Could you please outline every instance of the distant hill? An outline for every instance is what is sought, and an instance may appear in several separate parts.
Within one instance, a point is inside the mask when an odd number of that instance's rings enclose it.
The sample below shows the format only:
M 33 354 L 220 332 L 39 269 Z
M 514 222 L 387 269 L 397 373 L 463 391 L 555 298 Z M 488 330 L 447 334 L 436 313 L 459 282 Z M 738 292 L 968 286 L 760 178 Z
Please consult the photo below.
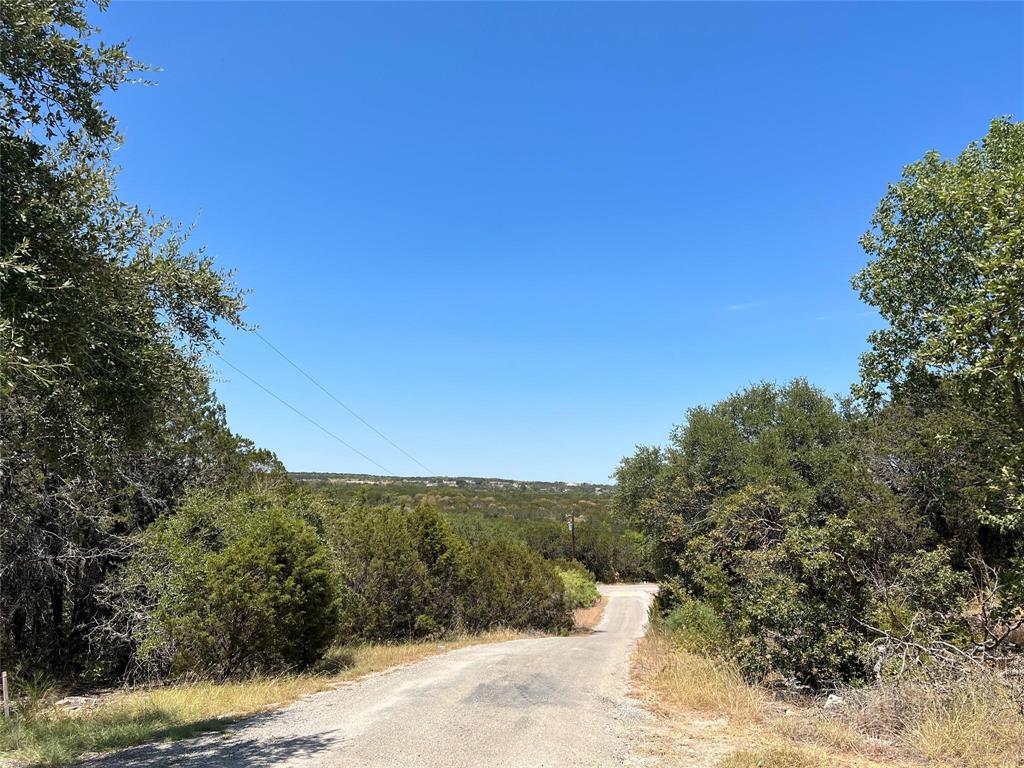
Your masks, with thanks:
M 393 486 L 420 486 L 424 488 L 440 488 L 445 487 L 478 490 L 520 491 L 531 493 L 562 493 L 603 495 L 611 493 L 615 486 L 604 484 L 579 483 L 551 481 L 527 481 L 495 478 L 432 476 L 386 476 L 362 474 L 315 472 L 291 472 L 289 476 L 300 482 L 360 485 Z
M 565 559 L 573 555 L 573 537 L 568 525 L 574 521 L 577 559 L 604 581 L 648 578 L 650 571 L 647 554 L 640 537 L 612 513 L 613 485 L 546 481 L 526 481 L 497 478 L 425 476 L 405 477 L 342 473 L 290 472 L 293 479 L 340 503 L 394 504 L 410 509 L 420 504 L 428 504 L 442 511 L 461 535 L 472 543 L 480 543 L 490 539 L 516 540 L 548 558 Z
M 405 477 L 334 473 L 291 473 L 292 478 L 344 503 L 359 499 L 371 503 L 397 503 L 411 508 L 421 503 L 428 503 L 465 522 L 465 517 L 529 519 L 564 522 L 573 512 L 578 517 L 608 516 L 614 486 L 578 483 L 525 481 L 496 478 L 455 477 Z

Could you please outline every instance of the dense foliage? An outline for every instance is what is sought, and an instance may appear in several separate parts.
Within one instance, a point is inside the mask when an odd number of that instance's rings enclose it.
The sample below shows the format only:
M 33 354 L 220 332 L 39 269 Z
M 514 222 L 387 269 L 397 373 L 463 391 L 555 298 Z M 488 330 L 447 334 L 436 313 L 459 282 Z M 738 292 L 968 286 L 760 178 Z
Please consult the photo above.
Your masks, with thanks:
M 950 653 L 983 661 L 1011 650 L 1015 629 L 1024 625 L 1024 410 L 1020 407 L 1024 379 L 1024 258 L 1021 251 L 1024 207 L 1024 125 L 996 119 L 988 135 L 951 162 L 933 153 L 906 168 L 901 181 L 889 187 L 862 242 L 872 261 L 853 279 L 863 298 L 878 309 L 888 326 L 871 335 L 854 401 L 838 403 L 802 381 L 751 387 L 713 406 L 691 410 L 666 447 L 641 447 L 619 465 L 614 508 L 648 536 L 664 587 L 660 602 L 672 626 L 694 645 L 713 645 L 737 658 L 752 679 L 785 679 L 816 686 L 883 673 L 899 648 L 925 664 Z
M 294 477 L 330 498 L 348 504 L 360 498 L 371 503 L 397 505 L 410 510 L 425 504 L 441 511 L 460 535 L 473 544 L 496 540 L 519 543 L 549 559 L 573 559 L 573 541 L 568 522 L 575 519 L 575 558 L 601 582 L 638 581 L 652 576 L 646 540 L 610 510 L 611 488 L 603 487 L 487 480 L 476 478 L 463 478 L 446 487 L 439 478 L 426 483 L 400 478 L 386 484 L 349 477 L 340 482 L 330 476 L 305 473 Z
M 405 638 L 503 626 L 524 629 L 567 629 L 571 624 L 570 610 L 555 568 L 533 552 L 513 543 L 494 541 L 471 547 L 434 508 L 423 506 L 410 510 L 398 506 L 353 505 L 340 515 L 328 536 L 336 555 L 342 593 L 342 635 L 368 639 Z
M 848 677 L 855 670 L 862 631 L 854 620 L 864 613 L 867 597 L 855 568 L 880 533 L 889 529 L 889 498 L 861 469 L 859 450 L 848 420 L 837 411 L 832 400 L 798 380 L 782 388 L 767 385 L 755 386 L 710 408 L 694 408 L 653 467 L 654 477 L 638 477 L 639 469 L 627 458 L 622 479 L 622 509 L 656 538 L 661 562 L 671 563 L 669 587 L 663 600 L 694 598 L 714 610 L 734 636 L 736 652 L 746 670 L 757 677 L 774 670 L 812 682 Z M 654 493 L 627 507 L 638 492 L 626 484 L 631 480 L 654 485 Z M 641 451 L 636 461 L 645 462 L 651 454 Z
M 558 563 L 558 572 L 563 584 L 566 599 L 571 609 L 577 609 L 590 607 L 597 603 L 600 597 L 593 575 L 577 562 L 573 561 Z
M 188 251 L 184 232 L 118 199 L 111 153 L 118 141 L 115 122 L 97 100 L 102 91 L 128 82 L 142 68 L 119 47 L 97 43 L 82 2 L 71 0 L 43 4 L 18 0 L 2 5 L 0 24 L 3 105 L 0 109 L 0 332 L 5 340 L 0 348 L 0 595 L 3 611 L 0 650 L 6 660 L 64 673 L 79 672 L 117 656 L 108 649 L 99 652 L 89 633 L 105 611 L 97 588 L 126 559 L 126 537 L 174 509 L 188 487 L 233 481 L 275 465 L 274 458 L 229 433 L 200 361 L 203 353 L 219 338 L 219 324 L 241 325 L 242 297 L 201 251 Z
M 145 674 L 196 673 L 228 676 L 306 668 L 319 659 L 331 642 L 394 641 L 502 626 L 523 629 L 562 630 L 571 627 L 571 606 L 553 565 L 523 548 L 499 542 L 474 549 L 452 531 L 443 515 L 425 505 L 414 510 L 357 503 L 344 508 L 281 481 L 273 486 L 228 493 L 195 492 L 177 512 L 147 528 L 139 537 L 137 550 L 112 587 L 112 602 L 119 606 L 112 623 L 131 639 Z
M 112 603 L 117 606 L 113 625 L 123 630 L 137 650 L 136 659 L 146 673 L 206 673 L 223 676 L 306 667 L 318 660 L 335 635 L 338 616 L 337 586 L 332 573 L 329 550 L 309 520 L 310 512 L 281 493 L 249 491 L 227 496 L 209 492 L 195 492 L 173 515 L 163 518 L 139 535 L 137 550 L 112 586 Z

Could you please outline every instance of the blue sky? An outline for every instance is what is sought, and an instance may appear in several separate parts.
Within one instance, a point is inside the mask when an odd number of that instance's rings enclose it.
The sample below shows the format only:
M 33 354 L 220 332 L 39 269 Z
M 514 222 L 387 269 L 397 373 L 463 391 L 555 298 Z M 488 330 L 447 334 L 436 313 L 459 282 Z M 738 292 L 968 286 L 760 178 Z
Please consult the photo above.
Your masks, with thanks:
M 196 236 L 251 292 L 247 317 L 268 338 L 382 432 L 438 473 L 602 482 L 634 444 L 661 442 L 690 406 L 711 402 L 753 382 L 805 376 L 831 394 L 849 390 L 867 334 L 878 322 L 851 290 L 848 277 L 865 262 L 857 242 L 888 182 L 929 147 L 953 154 L 984 133 L 993 115 L 1024 115 L 1024 5 L 969 3 L 540 4 L 116 3 L 97 19 L 109 40 L 130 38 L 133 54 L 163 68 L 155 87 L 126 89 L 108 100 L 127 139 L 119 154 L 122 197 L 188 223 L 198 218 Z M 215 359 L 217 386 L 233 429 L 274 450 L 291 470 L 380 472 Z M 421 469 L 344 411 L 252 335 L 230 333 L 222 349 L 225 358 L 396 474 L 423 474 Z

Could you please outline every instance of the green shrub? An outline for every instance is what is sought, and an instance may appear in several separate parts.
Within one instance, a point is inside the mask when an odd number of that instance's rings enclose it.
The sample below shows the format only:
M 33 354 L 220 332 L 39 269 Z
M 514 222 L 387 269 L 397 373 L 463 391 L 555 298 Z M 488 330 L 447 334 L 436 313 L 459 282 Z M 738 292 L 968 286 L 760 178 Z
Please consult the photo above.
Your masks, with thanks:
M 474 630 L 500 626 L 520 629 L 569 630 L 572 625 L 572 613 L 565 596 L 562 581 L 554 566 L 529 549 L 519 543 L 495 541 L 480 546 L 475 552 L 473 585 L 465 609 L 467 625 Z
M 690 652 L 705 654 L 720 654 L 729 652 L 729 638 L 725 624 L 713 609 L 706 604 L 692 599 L 686 599 L 668 612 L 664 619 L 666 627 L 670 630 L 672 640 Z
M 465 603 L 473 577 L 473 560 L 468 544 L 455 533 L 448 521 L 436 508 L 421 504 L 407 516 L 407 524 L 416 546 L 418 556 L 426 571 L 425 607 L 417 620 L 416 635 L 435 635 L 464 628 Z
M 677 618 L 686 642 L 706 643 L 705 632 L 737 660 L 748 679 L 781 678 L 816 687 L 864 677 L 863 651 L 871 633 L 857 620 L 867 615 L 871 595 L 864 565 L 877 553 L 899 546 L 908 529 L 887 491 L 871 476 L 854 421 L 834 401 L 799 379 L 781 388 L 768 384 L 751 387 L 713 406 L 690 410 L 686 423 L 675 430 L 667 450 L 640 449 L 617 473 L 623 484 L 615 506 L 648 535 L 672 585 L 658 601 L 663 611 L 683 606 Z M 704 608 L 686 604 L 695 598 Z
M 600 598 L 593 576 L 584 567 L 570 568 L 558 565 L 558 574 L 562 581 L 567 603 L 571 609 L 585 608 L 594 605 Z
M 520 629 L 563 630 L 571 626 L 571 613 L 562 580 L 553 565 L 518 543 L 491 542 L 472 549 L 437 511 L 425 505 L 410 511 L 400 507 L 356 505 L 346 509 L 324 505 L 307 506 L 308 497 L 290 488 L 264 492 L 195 495 L 173 515 L 154 524 L 140 538 L 138 550 L 106 598 L 119 607 L 120 631 L 132 637 L 143 674 L 194 674 L 228 677 L 306 668 L 319 660 L 332 640 L 397 640 L 502 626 Z M 588 573 L 576 565 L 574 590 L 594 589 Z
M 437 510 L 424 504 L 411 511 L 397 506 L 371 506 L 357 504 L 342 512 L 327 527 L 341 591 L 341 637 L 345 642 L 353 639 L 384 640 L 440 635 L 455 630 L 479 630 L 499 626 L 521 629 L 561 630 L 571 626 L 571 612 L 565 599 L 563 583 L 554 567 L 537 554 L 516 542 L 490 541 L 471 549 Z
M 330 570 L 329 553 L 313 527 L 279 500 L 265 494 L 243 494 L 230 497 L 209 495 L 193 496 L 178 513 L 151 526 L 141 539 L 139 550 L 120 579 L 116 594 L 125 600 L 125 611 L 139 617 L 129 628 L 138 645 L 138 656 L 152 671 L 182 674 L 206 674 L 224 677 L 306 668 L 321 657 L 334 636 L 338 615 L 337 589 Z
M 381 640 L 408 638 L 431 631 L 439 624 L 434 619 L 430 624 L 420 616 L 430 617 L 428 569 L 420 558 L 416 541 L 410 527 L 407 513 L 397 507 L 356 505 L 342 513 L 329 533 L 341 598 L 339 629 L 344 643 L 352 639 Z
M 327 551 L 307 524 L 284 515 L 280 510 L 270 510 L 265 518 L 255 521 L 250 532 L 207 557 L 203 590 L 192 609 L 180 615 L 163 610 L 157 618 L 168 623 L 176 645 L 174 665 L 178 671 L 208 670 L 224 676 L 306 668 L 321 657 L 334 636 L 337 617 L 335 590 L 329 567 Z
M 689 542 L 687 565 L 682 569 L 693 593 L 709 606 L 724 622 L 733 641 L 731 652 L 751 680 L 779 677 L 815 686 L 855 678 L 863 673 L 861 652 L 868 635 L 855 618 L 864 614 L 867 596 L 861 581 L 843 567 L 843 562 L 858 555 L 866 545 L 864 534 L 854 530 L 851 522 L 830 514 L 810 524 L 806 501 L 798 494 L 789 494 L 775 486 L 751 484 L 725 497 L 711 510 L 709 531 Z
M 914 553 L 900 555 L 894 559 L 892 571 L 887 589 L 874 595 L 868 619 L 871 624 L 889 634 L 926 646 L 933 639 L 969 641 L 969 637 L 963 636 L 965 624 L 962 620 L 968 609 L 963 598 L 970 585 L 968 574 L 952 569 L 949 549 L 941 546 L 931 551 L 920 550 Z

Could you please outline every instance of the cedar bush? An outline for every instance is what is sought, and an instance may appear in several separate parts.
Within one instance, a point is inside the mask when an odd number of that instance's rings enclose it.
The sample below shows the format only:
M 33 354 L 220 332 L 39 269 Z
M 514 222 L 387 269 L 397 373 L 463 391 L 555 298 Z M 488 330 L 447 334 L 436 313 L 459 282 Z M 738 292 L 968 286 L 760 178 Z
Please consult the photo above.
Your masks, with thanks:
M 473 547 L 454 532 L 445 517 L 432 507 L 407 508 L 354 504 L 344 509 L 286 483 L 273 489 L 194 494 L 175 515 L 160 520 L 139 537 L 137 551 L 106 595 L 107 604 L 119 606 L 107 630 L 130 639 L 141 677 L 164 674 L 233 677 L 306 668 L 318 661 L 332 642 L 400 640 L 499 627 L 561 631 L 571 627 L 571 608 L 556 567 L 519 543 L 496 541 Z
M 259 673 L 293 668 L 304 669 L 320 659 L 335 634 L 337 608 L 326 550 L 308 525 L 274 510 L 264 519 L 258 521 L 247 535 L 207 558 L 203 591 L 194 609 L 181 616 L 160 616 L 172 625 L 177 642 L 176 666 L 185 670 L 208 669 L 220 675 Z
M 572 613 L 564 592 L 563 584 L 555 567 L 528 548 L 515 542 L 493 541 L 480 546 L 475 553 L 473 568 L 474 578 L 472 592 L 465 609 L 467 625 L 476 630 L 500 625 L 517 629 L 530 629 L 569 630 L 572 626 Z
M 340 590 L 340 636 L 344 639 L 384 640 L 414 637 L 419 634 L 428 634 L 436 627 L 419 616 L 428 616 L 429 592 L 427 567 L 420 558 L 407 515 L 402 509 L 386 506 L 373 507 L 356 505 L 338 514 L 330 530 L 329 539 L 333 555 L 333 566 Z
M 242 676 L 305 668 L 320 659 L 335 635 L 338 617 L 337 591 L 328 552 L 314 527 L 280 499 L 266 494 L 246 493 L 228 497 L 205 494 L 193 496 L 177 514 L 152 525 L 141 538 L 140 548 L 116 586 L 140 657 L 150 672 L 225 676 Z
M 444 516 L 433 507 L 422 505 L 411 511 L 397 506 L 370 506 L 358 503 L 337 513 L 327 528 L 341 593 L 340 635 L 343 640 L 387 640 L 439 635 L 452 631 L 485 629 L 498 626 L 520 629 L 563 630 L 571 626 L 571 610 L 556 568 L 530 549 L 516 542 L 498 541 L 485 542 L 473 548 L 453 531 Z

